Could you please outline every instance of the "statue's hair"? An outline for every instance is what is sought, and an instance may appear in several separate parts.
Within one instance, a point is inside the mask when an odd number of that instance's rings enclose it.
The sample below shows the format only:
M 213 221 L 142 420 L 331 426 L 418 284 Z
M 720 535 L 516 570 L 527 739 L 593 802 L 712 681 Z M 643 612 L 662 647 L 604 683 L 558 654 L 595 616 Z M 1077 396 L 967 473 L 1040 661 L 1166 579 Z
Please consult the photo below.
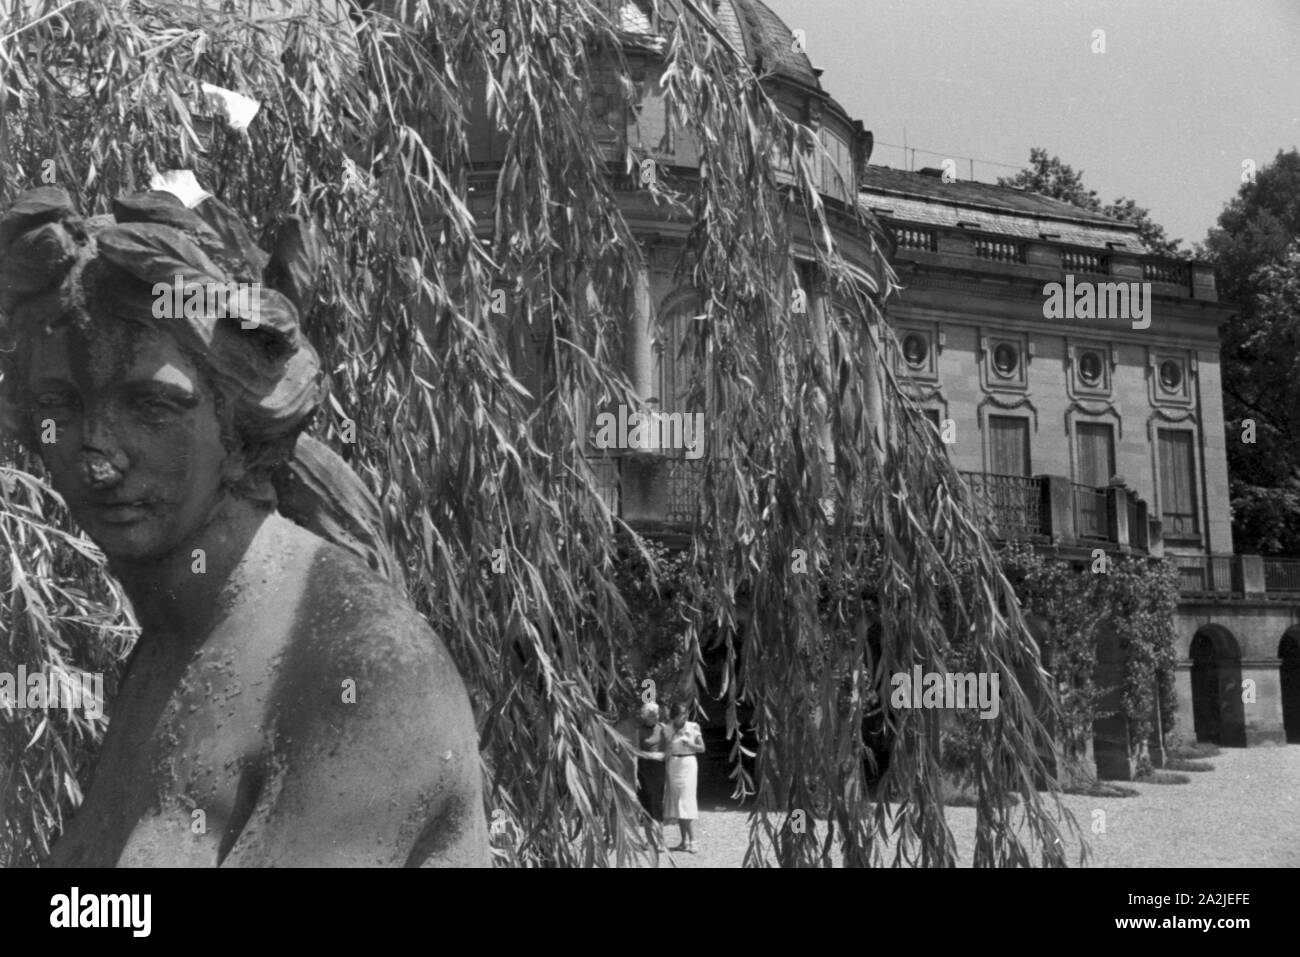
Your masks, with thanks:
M 271 256 L 259 249 L 234 211 L 212 196 L 191 210 L 169 192 L 153 191 L 125 196 L 113 201 L 113 215 L 80 218 L 64 190 L 48 186 L 22 193 L 0 221 L 0 327 L 6 341 L 0 352 L 0 426 L 39 453 L 22 376 L 37 338 L 66 323 L 88 331 L 104 321 L 125 321 L 169 334 L 194 362 L 214 394 L 224 443 L 242 452 L 246 473 L 229 485 L 233 494 L 280 509 L 289 518 L 363 557 L 372 567 L 394 580 L 399 572 L 384 538 L 379 505 L 352 470 L 324 445 L 302 434 L 326 394 L 317 353 L 301 331 L 298 315 L 312 305 L 321 262 L 320 244 L 310 223 L 296 216 L 282 217 L 276 225 Z M 246 283 L 256 301 L 258 325 L 246 329 L 233 309 L 155 317 L 155 285 L 172 286 L 179 276 L 182 286 Z

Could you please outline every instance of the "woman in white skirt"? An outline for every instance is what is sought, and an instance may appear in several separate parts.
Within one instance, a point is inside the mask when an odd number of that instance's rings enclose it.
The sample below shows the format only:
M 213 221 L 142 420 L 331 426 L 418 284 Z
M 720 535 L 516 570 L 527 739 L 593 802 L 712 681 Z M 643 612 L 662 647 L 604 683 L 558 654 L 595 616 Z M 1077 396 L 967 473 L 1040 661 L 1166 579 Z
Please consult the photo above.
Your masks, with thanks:
M 671 850 L 695 853 L 693 826 L 698 814 L 696 793 L 698 774 L 697 754 L 706 751 L 699 724 L 687 720 L 688 709 L 684 703 L 679 702 L 673 705 L 671 712 L 671 733 L 666 772 L 664 823 L 675 821 L 679 824 L 682 843 Z

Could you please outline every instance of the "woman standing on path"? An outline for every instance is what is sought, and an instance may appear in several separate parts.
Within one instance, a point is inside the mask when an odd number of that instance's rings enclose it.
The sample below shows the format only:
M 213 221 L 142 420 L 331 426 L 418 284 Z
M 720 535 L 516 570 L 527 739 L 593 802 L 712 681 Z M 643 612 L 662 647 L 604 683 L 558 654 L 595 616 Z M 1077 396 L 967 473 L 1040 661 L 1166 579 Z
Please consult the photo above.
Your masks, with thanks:
M 698 775 L 698 763 L 696 755 L 706 751 L 699 724 L 687 720 L 687 706 L 681 702 L 673 704 L 671 712 L 672 723 L 667 768 L 667 789 L 664 812 L 664 822 L 678 821 L 682 843 L 671 850 L 683 850 L 689 853 L 695 853 L 693 825 L 698 816 L 696 792 Z
M 669 744 L 669 728 L 659 720 L 659 706 L 653 702 L 642 703 L 640 711 L 640 725 L 636 730 L 638 799 L 654 823 L 646 826 L 647 839 L 657 853 L 661 842 L 657 827 L 663 822 L 664 800 L 666 785 L 665 765 Z

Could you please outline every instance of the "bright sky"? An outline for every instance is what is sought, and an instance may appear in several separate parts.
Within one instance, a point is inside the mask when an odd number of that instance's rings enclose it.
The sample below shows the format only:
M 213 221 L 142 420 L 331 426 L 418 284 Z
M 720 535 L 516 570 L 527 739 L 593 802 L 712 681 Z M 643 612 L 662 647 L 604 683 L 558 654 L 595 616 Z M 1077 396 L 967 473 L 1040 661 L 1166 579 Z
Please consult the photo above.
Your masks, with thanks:
M 872 162 L 906 169 L 903 151 L 883 144 L 903 144 L 918 148 L 914 167 L 941 165 L 944 157 L 956 159 L 959 178 L 971 176 L 967 157 L 975 157 L 974 178 L 988 183 L 1015 171 L 977 162 L 981 159 L 1023 167 L 1033 146 L 1041 146 L 1079 171 L 1105 204 L 1124 194 L 1151 210 L 1153 218 L 1187 246 L 1202 240 L 1242 181 L 1243 160 L 1265 166 L 1282 150 L 1300 146 L 1300 0 L 766 0 L 792 29 L 804 29 L 813 64 L 823 70 L 822 85 L 876 136 Z M 1105 54 L 1092 52 L 1093 30 L 1105 30 Z

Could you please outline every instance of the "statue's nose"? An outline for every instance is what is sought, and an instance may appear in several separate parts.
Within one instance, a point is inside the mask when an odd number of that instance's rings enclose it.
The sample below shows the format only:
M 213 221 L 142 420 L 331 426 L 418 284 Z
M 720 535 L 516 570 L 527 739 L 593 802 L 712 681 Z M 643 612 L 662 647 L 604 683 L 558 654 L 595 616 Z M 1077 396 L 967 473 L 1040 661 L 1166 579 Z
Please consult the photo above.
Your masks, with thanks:
M 119 483 L 123 477 L 123 470 L 99 452 L 89 451 L 83 457 L 83 466 L 84 474 L 87 484 L 94 488 L 107 488 Z
M 116 417 L 106 410 L 99 408 L 86 409 L 86 419 L 82 445 L 82 466 L 84 478 L 91 488 L 111 487 L 121 481 L 127 466 L 126 456 L 121 447 Z

